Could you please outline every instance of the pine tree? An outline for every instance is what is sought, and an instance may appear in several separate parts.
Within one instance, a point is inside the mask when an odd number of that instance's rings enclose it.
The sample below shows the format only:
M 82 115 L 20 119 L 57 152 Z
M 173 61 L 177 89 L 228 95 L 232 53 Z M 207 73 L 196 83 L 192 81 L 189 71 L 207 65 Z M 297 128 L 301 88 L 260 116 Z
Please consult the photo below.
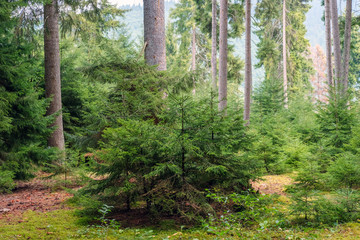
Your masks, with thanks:
M 352 21 L 352 0 L 347 0 L 346 11 L 345 21 L 344 40 L 343 57 L 342 55 L 343 60 L 342 67 L 342 76 L 343 94 L 344 92 L 345 94 L 348 89 L 349 70 L 350 50 L 351 37 Z
M 224 117 L 222 113 L 217 110 L 217 96 L 212 92 L 208 94 L 201 93 L 194 95 L 181 92 L 177 94 L 170 92 L 164 107 L 159 115 L 160 121 L 136 119 L 118 119 L 118 126 L 107 128 L 104 132 L 102 147 L 103 151 L 102 157 L 107 163 L 98 166 L 93 170 L 99 174 L 109 176 L 101 181 L 93 181 L 90 187 L 86 191 L 109 200 L 114 199 L 117 206 L 131 208 L 136 201 L 146 201 L 150 213 L 162 214 L 181 215 L 191 220 L 196 216 L 207 214 L 214 211 L 204 194 L 205 189 L 221 188 L 225 191 L 239 191 L 249 186 L 249 180 L 255 178 L 257 170 L 256 160 L 249 161 L 239 154 L 240 149 L 245 149 L 250 142 L 245 133 L 244 123 L 241 115 L 234 104 L 228 108 L 229 116 Z
M 282 55 L 283 51 L 282 36 L 282 20 L 283 0 L 263 0 L 257 4 L 255 11 L 255 18 L 258 20 L 253 23 L 260 29 L 255 32 L 259 38 L 257 57 L 259 60 L 257 67 L 265 67 L 265 77 L 269 79 L 277 79 L 282 82 L 283 78 Z M 309 43 L 305 36 L 306 31 L 304 23 L 305 19 L 305 15 L 309 8 L 308 1 L 286 0 L 286 36 L 287 66 L 288 94 L 297 89 L 309 86 L 308 79 L 312 71 L 311 62 L 303 55 L 308 51 Z
M 212 0 L 212 32 L 211 30 L 212 41 L 211 60 L 212 84 L 213 90 L 217 92 L 217 2 L 216 0 Z
M 44 5 L 44 44 L 45 66 L 45 94 L 47 98 L 51 98 L 50 106 L 49 106 L 47 111 L 47 115 L 51 115 L 56 114 L 55 121 L 52 126 L 55 128 L 48 141 L 49 146 L 56 147 L 62 151 L 66 150 L 65 149 L 65 145 L 63 127 L 62 113 L 61 90 L 60 65 L 59 39 L 58 20 L 58 4 L 57 0 L 52 0 L 51 2 Z
M 332 29 L 333 39 L 334 54 L 335 64 L 335 85 L 337 87 L 341 86 L 341 75 L 342 77 L 341 68 L 341 56 L 340 41 L 339 24 L 338 19 L 338 15 L 337 0 L 330 0 L 331 10 Z
M 327 72 L 328 84 L 329 86 L 333 86 L 333 76 L 332 57 L 331 37 L 331 17 L 330 4 L 330 0 L 325 0 L 325 18 L 326 38 L 326 48 L 327 68 Z
M 337 91 L 335 87 L 331 87 L 329 91 L 329 103 L 320 103 L 318 111 L 318 121 L 320 125 L 320 129 L 323 135 L 323 140 L 326 146 L 327 146 L 327 150 L 330 154 L 333 157 L 344 150 L 344 144 L 348 142 L 351 136 L 351 130 L 354 125 L 354 114 L 352 109 L 349 110 L 348 105 L 350 96 L 349 94 L 343 95 L 341 92 Z
M 250 118 L 251 93 L 252 89 L 252 77 L 251 46 L 251 0 L 247 0 L 246 3 L 246 27 L 246 35 L 245 54 L 246 52 L 245 61 L 245 91 L 244 112 L 244 120 L 248 122 L 249 122 Z
M 227 28 L 228 20 L 228 0 L 220 0 L 220 28 L 219 51 L 219 111 L 226 111 L 227 101 L 227 53 L 228 49 L 227 42 L 228 33 Z
M 286 44 L 287 46 L 286 37 L 286 0 L 283 0 L 282 22 L 282 51 L 283 73 L 283 77 L 284 97 L 284 102 L 285 108 L 288 108 L 288 89 L 287 70 L 287 49 Z
M 14 14 L 14 11 L 24 3 L 2 1 L 0 4 L 0 75 L 0 174 L 0 191 L 3 190 L 1 185 L 7 182 L 11 184 L 12 178 L 26 180 L 34 176 L 37 166 L 43 166 L 49 163 L 55 159 L 54 148 L 47 148 L 47 139 L 51 131 L 47 126 L 53 121 L 53 117 L 44 117 L 46 113 L 46 108 L 49 102 L 43 97 L 43 89 L 42 60 L 37 53 L 37 49 L 25 37 L 14 30 L 20 22 L 20 18 Z M 36 34 L 36 32 L 29 32 L 30 36 Z M 16 185 L 10 184 L 6 188 Z
M 167 70 L 166 59 L 166 51 L 165 28 L 165 19 L 164 0 L 158 0 L 160 1 L 152 0 L 143 0 L 144 8 L 144 36 L 145 54 L 145 58 L 146 62 L 150 65 L 158 65 L 158 70 Z

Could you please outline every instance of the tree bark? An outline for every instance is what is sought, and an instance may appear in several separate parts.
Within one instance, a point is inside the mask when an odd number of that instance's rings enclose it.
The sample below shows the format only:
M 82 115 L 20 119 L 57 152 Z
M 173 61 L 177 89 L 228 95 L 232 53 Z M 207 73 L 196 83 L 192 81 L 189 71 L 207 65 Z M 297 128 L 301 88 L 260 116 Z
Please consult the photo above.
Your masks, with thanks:
M 282 51 L 283 49 L 283 78 L 284 96 L 284 102 L 285 108 L 288 108 L 288 91 L 287 70 L 287 64 L 286 45 L 286 0 L 283 0 L 283 6 L 282 23 L 283 27 L 282 31 L 283 39 L 283 46 Z
M 251 50 L 251 0 L 246 0 L 245 23 L 246 36 L 245 43 L 245 90 L 244 111 L 244 120 L 247 122 L 244 124 L 248 125 L 249 124 L 250 114 L 251 94 L 252 86 L 252 71 Z
M 228 8 L 228 1 L 226 0 L 220 0 L 220 27 L 219 50 L 219 107 L 219 111 L 226 111 L 227 103 L 227 30 Z
M 339 28 L 338 19 L 338 15 L 337 0 L 330 0 L 331 4 L 331 15 L 332 23 L 333 43 L 334 48 L 335 64 L 335 79 L 334 81 L 335 85 L 339 87 L 340 82 L 341 78 L 341 59 L 340 40 Z
M 329 86 L 333 86 L 333 76 L 332 57 L 331 37 L 331 15 L 330 4 L 330 0 L 325 0 L 325 17 L 326 37 L 326 48 L 327 68 L 327 74 L 328 84 Z
M 212 87 L 214 92 L 217 91 L 217 0 L 212 0 L 212 53 L 211 58 L 212 78 Z
M 165 21 L 164 0 L 143 0 L 144 10 L 144 43 L 146 44 L 145 53 L 145 59 L 148 65 L 158 65 L 157 70 L 166 70 L 166 56 L 165 33 Z
M 52 2 L 45 5 L 44 8 L 44 46 L 45 68 L 45 96 L 52 99 L 46 113 L 48 115 L 57 114 L 54 123 L 51 125 L 56 128 L 54 132 L 50 135 L 48 141 L 48 145 L 52 147 L 58 147 L 61 151 L 65 149 L 64 135 L 63 130 L 63 123 L 61 109 L 62 111 L 61 92 L 60 65 L 59 38 L 58 17 L 57 0 L 52 0 Z
M 194 73 L 196 70 L 196 28 L 194 23 L 192 31 L 192 72 Z M 195 96 L 196 92 L 196 87 L 195 78 L 193 75 L 193 90 L 192 92 Z
M 192 34 L 192 70 L 193 72 L 196 71 L 196 31 L 195 24 L 193 25 Z
M 345 27 L 344 38 L 343 62 L 343 68 L 342 72 L 343 76 L 342 75 L 343 85 L 343 93 L 347 92 L 348 86 L 348 80 L 349 68 L 350 52 L 351 34 L 352 14 L 352 0 L 347 0 L 346 11 Z

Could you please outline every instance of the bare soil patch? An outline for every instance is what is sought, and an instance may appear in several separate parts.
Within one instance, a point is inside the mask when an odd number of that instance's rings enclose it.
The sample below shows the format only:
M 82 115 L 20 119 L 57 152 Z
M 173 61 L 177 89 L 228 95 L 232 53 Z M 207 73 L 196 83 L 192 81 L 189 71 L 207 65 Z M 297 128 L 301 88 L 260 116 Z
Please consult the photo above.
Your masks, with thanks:
M 291 185 L 294 181 L 291 176 L 287 175 L 269 175 L 261 177 L 263 179 L 252 183 L 253 188 L 263 194 L 271 194 L 286 195 L 285 191 L 284 193 L 285 188 L 287 185 Z
M 63 203 L 68 198 L 72 197 L 72 194 L 66 192 L 66 191 L 59 189 L 55 192 L 52 190 L 57 181 L 52 179 L 42 179 L 42 178 L 45 175 L 39 176 L 30 181 L 25 182 L 23 181 L 18 181 L 16 187 L 12 193 L 6 194 L 0 194 L 0 219 L 9 219 L 17 216 L 21 216 L 22 213 L 28 210 L 36 211 L 45 212 L 51 211 L 59 209 L 68 209 L 70 208 Z

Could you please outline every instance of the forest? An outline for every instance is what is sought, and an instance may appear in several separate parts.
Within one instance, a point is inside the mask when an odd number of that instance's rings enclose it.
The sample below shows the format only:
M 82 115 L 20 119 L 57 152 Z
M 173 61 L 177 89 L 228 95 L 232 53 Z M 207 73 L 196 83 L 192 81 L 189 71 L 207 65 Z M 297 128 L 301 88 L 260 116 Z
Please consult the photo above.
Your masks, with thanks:
M 312 6 L 312 0 L 177 0 L 167 9 L 164 0 L 144 0 L 136 7 L 120 6 L 109 0 L 0 0 L 0 239 L 360 239 L 360 84 L 360 16 L 357 10 L 359 2 L 350 0 L 319 0 L 320 14 L 309 18 L 321 21 L 322 26 L 309 31 L 325 45 L 311 45 L 307 36 L 306 17 Z M 134 11 L 142 11 L 144 24 L 140 28 L 135 24 L 139 17 L 125 18 Z

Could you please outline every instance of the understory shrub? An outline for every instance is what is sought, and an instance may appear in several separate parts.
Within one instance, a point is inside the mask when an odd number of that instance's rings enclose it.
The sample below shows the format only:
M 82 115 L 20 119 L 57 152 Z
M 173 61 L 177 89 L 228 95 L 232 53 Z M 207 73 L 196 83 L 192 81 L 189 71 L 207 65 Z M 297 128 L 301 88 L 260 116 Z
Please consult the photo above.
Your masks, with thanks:
M 101 158 L 106 162 L 102 164 L 98 164 L 94 171 L 104 179 L 93 181 L 86 191 L 99 196 L 104 199 L 112 199 L 123 207 L 129 209 L 138 202 L 144 202 L 148 210 L 153 213 L 185 216 L 189 220 L 193 220 L 199 216 L 205 216 L 214 210 L 206 197 L 205 189 L 219 188 L 226 192 L 238 192 L 249 188 L 249 180 L 256 178 L 258 165 L 256 161 L 250 161 L 241 151 L 247 148 L 250 140 L 246 134 L 243 120 L 239 110 L 233 106 L 228 107 L 226 116 L 217 110 L 217 102 L 214 94 L 195 96 L 188 94 L 181 93 L 177 95 L 169 95 L 166 104 L 158 117 L 159 121 L 150 120 L 118 119 L 118 127 L 104 129 Z
M 208 190 L 207 197 L 211 200 L 211 204 L 216 207 L 216 213 L 209 213 L 207 217 L 202 222 L 202 227 L 208 232 L 218 236 L 222 236 L 235 229 L 240 229 L 244 227 L 254 226 L 259 225 L 261 229 L 270 227 L 277 227 L 285 225 L 286 220 L 275 207 L 270 207 L 269 204 L 276 200 L 277 196 L 273 195 L 261 195 L 250 189 L 239 193 L 224 194 L 216 189 L 212 191 Z
M 349 189 L 357 187 L 358 189 L 360 186 L 360 157 L 349 152 L 342 153 L 344 154 L 339 155 L 337 159 L 329 166 L 328 171 L 328 176 L 329 184 L 336 188 L 349 188 Z
M 355 221 L 360 218 L 360 193 L 358 190 L 348 189 L 342 189 L 332 193 L 332 194 L 326 197 L 319 197 L 315 203 L 314 209 L 315 211 L 314 220 L 315 220 L 314 224 L 327 224 L 331 225 L 348 222 Z
M 318 199 L 319 193 L 318 189 L 320 184 L 320 174 L 319 167 L 316 161 L 307 161 L 302 164 L 301 168 L 298 174 L 295 178 L 295 183 L 287 188 L 287 192 L 291 193 L 291 198 L 292 202 L 290 206 L 291 212 L 294 215 L 298 218 L 304 217 L 305 220 L 311 220 L 314 215 L 316 214 L 315 207 L 316 200 Z
M 47 149 L 47 138 L 52 130 L 49 126 L 55 117 L 44 117 L 50 100 L 44 98 L 43 65 L 43 61 L 39 55 L 35 54 L 35 47 L 29 43 L 29 41 L 14 31 L 15 27 L 19 24 L 18 19 L 12 16 L 12 11 L 24 3 L 4 3 L 4 8 L 10 11 L 1 11 L 0 15 L 5 14 L 0 20 L 0 126 L 0 168 L 6 172 L 3 176 L 6 182 L 10 182 L 9 178 L 22 179 L 27 179 L 33 177 L 34 166 L 39 165 L 43 165 L 55 159 L 52 149 Z
M 13 172 L 9 171 L 2 171 L 0 168 L 0 193 L 7 193 L 11 192 L 11 190 L 15 188 L 15 184 L 13 179 L 15 174 Z
M 360 176 L 358 157 L 348 152 L 347 152 L 342 154 L 338 155 L 337 159 L 329 166 L 327 173 L 321 173 L 319 165 L 317 161 L 311 160 L 304 163 L 295 180 L 295 183 L 288 188 L 292 201 L 291 205 L 292 213 L 298 220 L 304 219 L 307 225 L 312 225 L 327 224 L 331 225 L 345 222 L 356 221 L 360 216 L 360 193 L 358 189 Z M 321 191 L 322 190 L 327 190 L 327 192 Z

